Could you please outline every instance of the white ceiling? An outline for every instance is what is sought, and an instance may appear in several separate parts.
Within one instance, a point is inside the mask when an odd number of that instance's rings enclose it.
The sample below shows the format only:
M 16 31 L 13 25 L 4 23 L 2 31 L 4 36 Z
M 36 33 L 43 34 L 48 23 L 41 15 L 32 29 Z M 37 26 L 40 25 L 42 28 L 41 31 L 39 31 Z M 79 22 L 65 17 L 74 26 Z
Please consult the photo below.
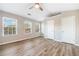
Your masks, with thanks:
M 41 3 L 41 7 L 43 8 L 43 11 L 39 11 L 41 10 L 35 8 L 31 9 L 28 9 L 33 5 L 35 4 L 33 3 L 3 3 L 5 4 L 1 3 L 3 4 L 0 3 L 0 10 L 1 10 L 15 14 L 26 17 L 30 18 L 34 20 L 40 21 L 44 20 L 44 19 L 47 15 L 47 14 L 56 12 L 60 12 L 64 11 L 71 10 L 79 9 L 79 4 L 68 4 L 66 3 L 64 4 L 60 3 L 62 4 L 50 3 Z M 29 13 L 31 13 L 31 15 L 26 15 Z

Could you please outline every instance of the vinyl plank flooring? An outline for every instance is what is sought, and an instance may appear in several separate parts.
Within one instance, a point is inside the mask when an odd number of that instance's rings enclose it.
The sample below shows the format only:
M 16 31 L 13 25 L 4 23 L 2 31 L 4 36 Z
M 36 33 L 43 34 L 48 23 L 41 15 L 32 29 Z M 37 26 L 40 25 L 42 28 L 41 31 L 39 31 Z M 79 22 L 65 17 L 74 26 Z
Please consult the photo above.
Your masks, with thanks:
M 64 43 L 52 40 L 53 39 L 48 39 L 41 37 L 36 37 L 38 38 L 34 38 L 21 41 L 7 44 L 1 45 L 0 46 L 0 56 L 79 56 L 79 46 L 75 46 L 75 45 L 67 43 Z

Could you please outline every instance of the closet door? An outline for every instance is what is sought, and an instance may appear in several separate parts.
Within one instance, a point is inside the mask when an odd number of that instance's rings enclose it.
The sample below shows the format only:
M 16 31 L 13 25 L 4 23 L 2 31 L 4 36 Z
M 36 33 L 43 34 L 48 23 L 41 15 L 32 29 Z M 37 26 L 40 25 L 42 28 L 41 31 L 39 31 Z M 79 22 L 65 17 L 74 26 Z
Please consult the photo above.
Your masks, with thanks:
M 75 41 L 75 16 L 69 16 L 67 17 L 63 17 L 61 20 L 61 28 L 62 32 L 61 30 L 62 37 L 61 38 L 63 42 L 73 43 L 74 45 Z
M 55 36 L 55 40 L 57 41 L 61 41 L 61 20 L 58 16 L 54 18 L 54 24 L 55 30 L 54 28 L 55 34 L 54 32 Z
M 49 20 L 45 22 L 44 27 L 45 27 L 44 30 L 44 37 L 47 38 L 54 39 L 54 20 Z

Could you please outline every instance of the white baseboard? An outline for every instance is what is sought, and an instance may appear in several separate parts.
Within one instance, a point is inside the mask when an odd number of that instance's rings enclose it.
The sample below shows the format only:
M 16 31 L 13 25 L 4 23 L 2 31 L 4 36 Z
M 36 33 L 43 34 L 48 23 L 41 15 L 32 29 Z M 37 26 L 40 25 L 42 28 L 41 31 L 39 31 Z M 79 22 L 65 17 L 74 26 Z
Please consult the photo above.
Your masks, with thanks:
M 35 37 L 25 38 L 24 38 L 17 40 L 6 42 L 0 43 L 0 45 L 2 45 L 12 43 L 25 40 L 35 38 L 40 36 L 33 36 Z
M 79 46 L 79 44 L 74 44 L 77 46 Z
M 62 43 L 63 42 L 64 42 L 64 41 L 53 39 L 51 39 L 57 41 Z M 79 44 L 77 44 L 74 42 L 75 43 L 70 43 L 71 44 L 75 44 L 73 45 L 79 46 Z M 50 39 L 52 38 L 45 37 L 43 38 L 47 38 Z M 68 42 L 65 42 L 65 43 L 69 43 Z

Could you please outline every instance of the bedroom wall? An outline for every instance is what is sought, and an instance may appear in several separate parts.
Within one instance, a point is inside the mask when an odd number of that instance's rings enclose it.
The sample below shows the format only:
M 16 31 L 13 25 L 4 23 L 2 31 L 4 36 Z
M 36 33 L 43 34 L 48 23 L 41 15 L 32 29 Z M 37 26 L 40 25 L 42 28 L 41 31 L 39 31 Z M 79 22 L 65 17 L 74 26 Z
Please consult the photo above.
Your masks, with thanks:
M 76 20 L 76 44 L 78 44 L 79 46 L 79 11 L 78 9 Z
M 38 33 L 34 31 L 35 27 L 35 25 L 34 27 L 35 23 L 39 23 L 39 22 L 31 20 L 31 19 L 23 17 L 13 14 L 7 12 L 1 11 L 0 12 L 0 45 L 3 44 L 14 42 L 27 39 L 36 37 L 40 36 L 40 33 Z M 3 38 L 2 33 L 2 17 L 8 17 L 12 18 L 17 19 L 18 23 L 17 26 L 17 30 L 18 34 L 17 35 L 5 36 Z M 24 24 L 25 19 L 26 20 L 33 22 L 32 23 L 32 27 L 33 25 L 32 29 L 32 33 L 28 33 L 28 34 L 24 32 L 24 26 L 23 28 Z
M 65 17 L 68 17 L 75 16 L 75 28 L 74 26 L 75 30 L 75 44 L 79 45 L 79 10 L 72 10 L 70 11 L 63 11 L 62 14 L 58 15 L 60 16 L 51 17 L 51 20 L 54 20 L 54 25 L 55 29 L 54 27 L 55 35 L 54 33 L 55 37 L 54 40 L 61 41 L 62 43 L 61 39 L 61 35 L 62 31 L 61 26 L 61 19 Z M 43 31 L 45 31 L 46 28 L 43 27 L 47 25 L 43 23 L 45 23 L 45 22 L 44 20 L 42 23 L 43 24 L 42 28 L 44 30 L 42 30 L 44 36 L 46 32 L 44 33 Z M 46 20 L 47 19 L 46 17 L 45 21 Z
M 52 25 L 50 26 L 50 28 L 53 28 L 52 32 L 50 31 L 50 35 L 51 36 L 50 39 L 52 39 L 57 41 L 61 41 L 61 34 L 60 33 L 61 33 L 61 15 L 58 15 L 53 17 L 47 18 L 43 21 L 41 26 L 42 26 L 41 32 L 42 31 L 43 35 L 45 38 L 50 38 L 46 35 L 49 34 L 46 30 L 49 29 L 49 28 L 46 28 L 47 27 L 47 23 L 46 22 L 50 21 L 50 23 L 52 23 Z M 53 34 L 52 34 L 53 33 Z
M 44 22 L 43 20 L 41 27 L 42 27 L 41 31 L 42 31 L 44 37 L 47 38 L 54 39 L 54 20 L 51 19 L 53 18 L 46 18 Z
M 46 18 L 45 21 L 42 22 L 42 32 L 45 38 L 49 38 L 48 35 L 49 33 L 50 39 L 53 39 L 58 41 L 60 41 L 61 38 L 60 31 L 61 30 L 61 27 L 60 26 L 61 26 L 61 20 L 60 19 L 61 16 L 59 15 L 58 16 L 55 16 L 50 18 Z M 48 26 L 48 24 L 47 24 L 49 21 L 52 24 Z M 48 33 L 47 30 L 50 30 Z M 51 29 L 51 28 L 53 28 Z M 52 30 L 52 31 L 51 31 Z
M 55 29 L 54 27 L 55 35 L 55 40 L 60 41 L 61 41 L 61 15 L 58 15 L 54 17 L 53 18 L 55 26 L 54 24 Z
M 78 17 L 79 13 L 79 10 L 74 10 L 72 11 L 67 11 L 63 12 L 61 16 L 63 17 L 61 18 L 72 16 L 76 17 L 75 18 L 75 28 L 74 26 L 75 34 L 75 41 L 74 39 L 75 43 L 73 44 L 79 45 L 78 43 L 79 43 L 78 39 L 79 40 L 78 36 L 79 38 L 79 33 L 78 35 L 79 29 L 78 31 L 79 24 L 78 26 L 79 22 L 78 23 L 79 19 Z

